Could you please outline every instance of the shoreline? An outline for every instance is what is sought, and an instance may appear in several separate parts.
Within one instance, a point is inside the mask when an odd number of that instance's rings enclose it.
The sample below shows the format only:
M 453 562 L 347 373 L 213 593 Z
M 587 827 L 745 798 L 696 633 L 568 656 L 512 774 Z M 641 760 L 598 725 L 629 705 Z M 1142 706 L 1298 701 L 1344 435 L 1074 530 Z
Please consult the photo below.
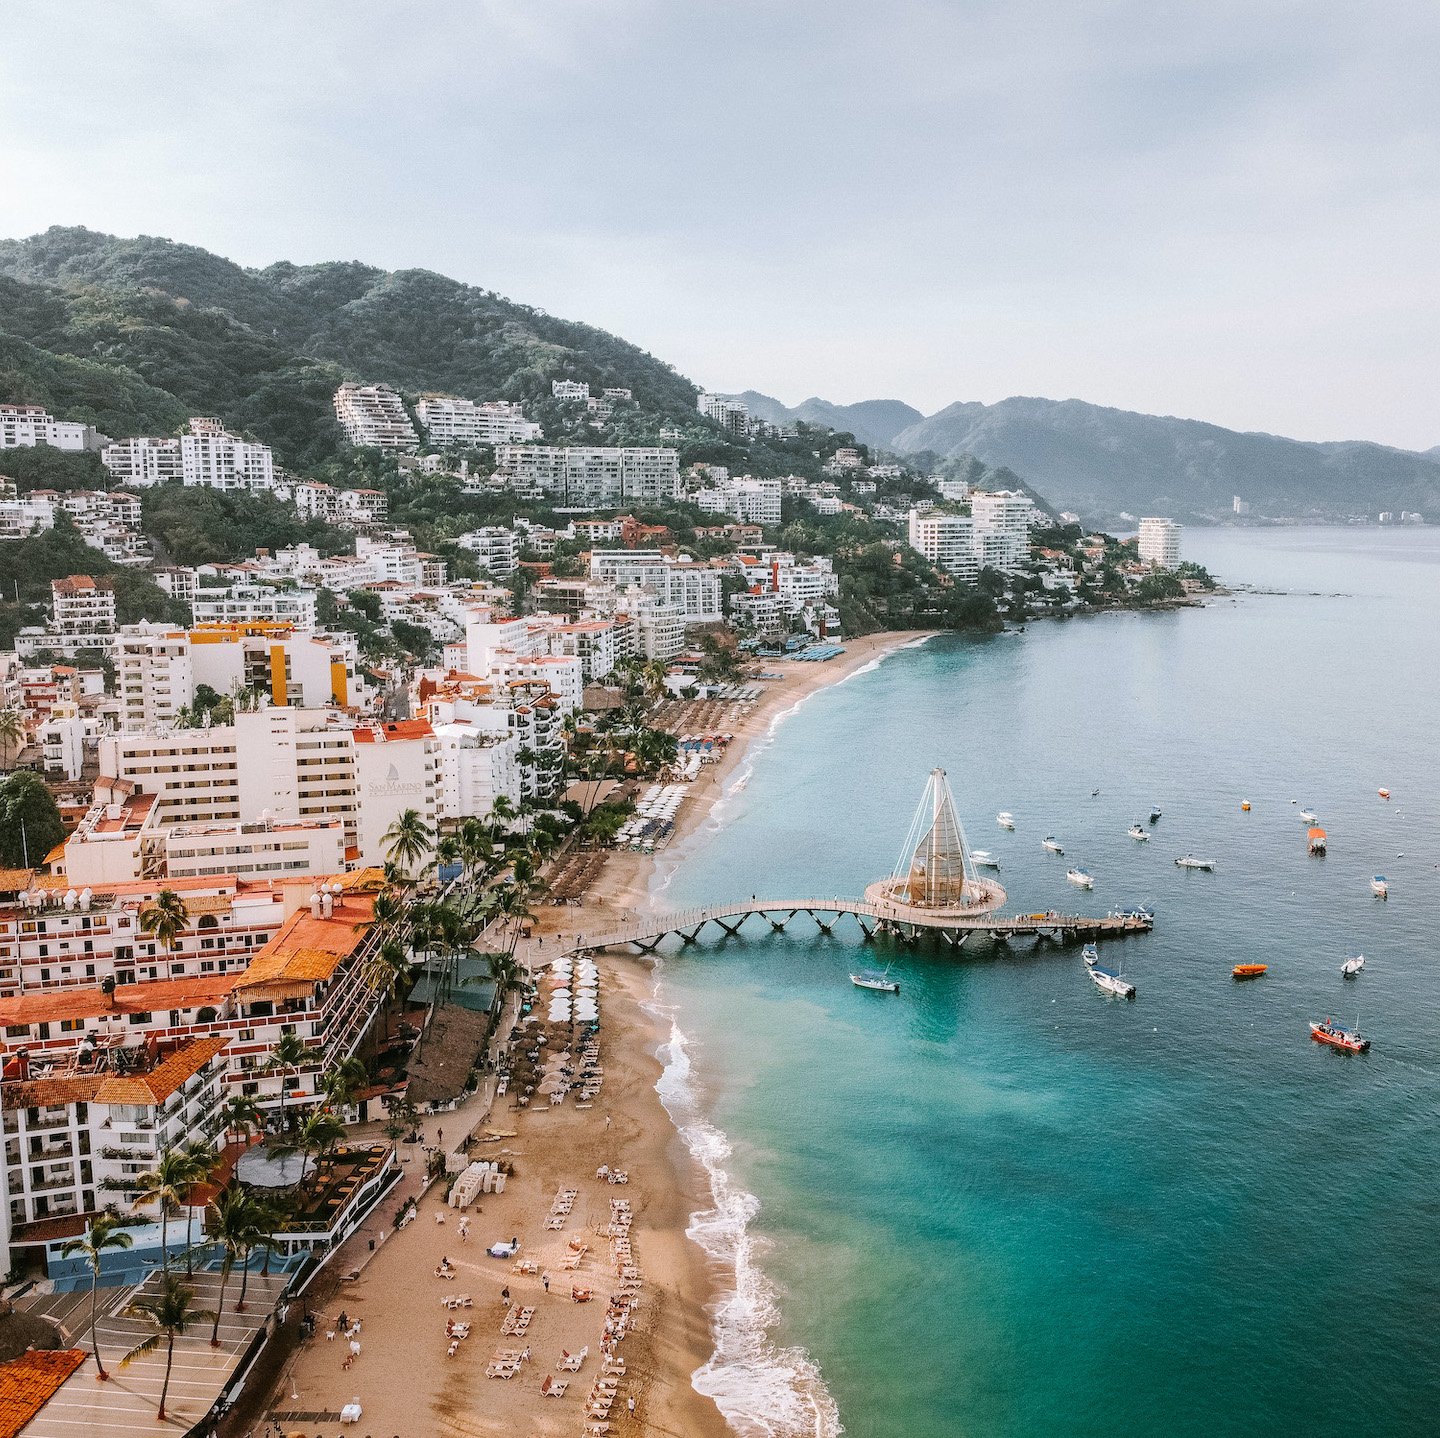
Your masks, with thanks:
M 691 1104 L 689 1092 L 663 1094 L 659 1085 L 673 1072 L 672 1019 L 653 966 L 620 956 L 600 955 L 601 970 L 632 1002 L 631 1020 L 653 1066 L 655 1081 L 635 1097 L 634 1118 L 669 1134 L 668 1155 L 678 1220 L 672 1232 L 675 1259 L 687 1274 L 692 1307 L 681 1327 L 685 1337 L 671 1346 L 670 1396 L 677 1418 L 688 1411 L 689 1421 L 677 1430 L 659 1426 L 647 1431 L 726 1436 L 737 1432 L 714 1401 L 694 1388 L 694 1378 L 717 1358 L 716 1320 L 737 1289 L 736 1255 L 709 1252 L 695 1237 L 696 1226 L 717 1213 L 715 1178 L 686 1140 L 687 1129 L 720 1140 L 699 1111 L 679 1117 L 666 1102 Z M 619 851 L 611 855 L 579 912 L 545 910 L 543 915 L 567 914 L 560 928 L 578 933 L 602 925 L 606 910 L 653 908 L 670 874 L 691 858 L 706 829 L 731 796 L 733 782 L 779 725 L 814 695 L 846 680 L 902 649 L 927 641 L 940 631 L 885 631 L 846 642 L 843 658 L 823 664 L 773 661 L 766 668 L 785 677 L 768 683 L 760 699 L 737 726 L 724 754 L 695 783 L 678 813 L 673 837 L 666 849 L 654 855 Z M 824 1432 L 818 1412 L 812 1432 Z

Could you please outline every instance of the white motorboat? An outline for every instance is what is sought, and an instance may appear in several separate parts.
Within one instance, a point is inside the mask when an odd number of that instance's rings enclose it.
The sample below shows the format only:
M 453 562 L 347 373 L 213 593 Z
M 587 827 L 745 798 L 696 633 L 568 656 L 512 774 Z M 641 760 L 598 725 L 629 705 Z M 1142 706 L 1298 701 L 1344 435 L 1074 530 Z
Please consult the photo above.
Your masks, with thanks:
M 1156 823 L 1162 816 L 1162 810 L 1157 806 L 1152 807 L 1149 817 L 1149 822 L 1152 824 Z
M 1042 847 L 1051 852 L 1057 854 L 1063 854 L 1064 851 L 1062 845 L 1052 836 L 1048 836 L 1042 840 Z
M 998 870 L 1001 862 L 991 853 L 985 850 L 971 850 L 970 856 L 973 863 L 978 867 L 992 868 Z
M 1318 816 L 1315 812 L 1308 809 L 1301 809 L 1299 812 L 1299 818 L 1304 822 L 1311 824 L 1318 822 Z
M 859 988 L 875 991 L 899 994 L 901 985 L 888 977 L 888 966 L 885 971 L 865 970 L 850 975 L 851 983 Z
M 1135 998 L 1137 990 L 1135 985 L 1123 979 L 1120 975 L 1096 964 L 1089 967 L 1088 972 L 1093 983 L 1104 992 L 1127 999 Z
M 1011 830 L 1015 829 L 1015 820 L 1013 814 L 1008 811 L 1002 811 L 996 815 L 996 822 L 1000 827 Z
M 1066 876 L 1067 880 L 1078 887 L 1086 889 L 1094 889 L 1094 879 L 1090 872 L 1080 867 L 1074 867 L 1067 870 Z
M 1178 858 L 1174 861 L 1176 866 L 1188 869 L 1207 871 L 1213 871 L 1215 867 L 1214 861 L 1187 854 Z
M 1093 967 L 1098 963 L 1099 957 L 1098 945 L 1092 942 L 1086 944 L 1082 951 L 1082 955 L 1083 961 L 1087 967 Z
M 1371 881 L 1372 894 L 1381 898 L 1388 898 L 1388 879 L 1383 875 L 1375 875 Z
M 1364 955 L 1358 955 L 1347 960 L 1342 964 L 1341 973 L 1344 978 L 1349 979 L 1357 977 L 1364 968 L 1366 961 Z
M 1147 842 L 1150 837 L 1147 830 L 1137 821 L 1126 831 L 1128 836 L 1137 841 L 1142 842 Z

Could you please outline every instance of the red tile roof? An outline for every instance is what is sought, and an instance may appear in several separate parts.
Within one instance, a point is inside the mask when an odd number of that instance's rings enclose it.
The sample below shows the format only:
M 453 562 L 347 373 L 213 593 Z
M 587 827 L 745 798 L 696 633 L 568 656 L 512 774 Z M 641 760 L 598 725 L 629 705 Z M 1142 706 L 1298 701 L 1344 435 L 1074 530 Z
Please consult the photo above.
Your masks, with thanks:
M 86 1354 L 77 1348 L 47 1351 L 30 1351 L 0 1366 L 0 1438 L 15 1438 L 35 1417 L 66 1381 L 85 1362 Z

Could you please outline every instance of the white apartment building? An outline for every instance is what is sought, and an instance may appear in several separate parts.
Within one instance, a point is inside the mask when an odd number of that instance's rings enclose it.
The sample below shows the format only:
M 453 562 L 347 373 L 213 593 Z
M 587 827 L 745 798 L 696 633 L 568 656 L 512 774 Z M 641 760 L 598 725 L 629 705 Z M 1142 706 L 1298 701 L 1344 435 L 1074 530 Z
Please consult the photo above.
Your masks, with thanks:
M 383 836 L 402 811 L 415 808 L 433 831 L 437 820 L 440 802 L 441 774 L 440 746 L 427 720 L 405 720 L 357 727 L 353 732 L 355 769 L 358 798 L 358 846 L 362 863 L 380 866 L 387 858 Z
M 748 406 L 740 401 L 702 392 L 697 399 L 697 411 L 728 432 L 743 436 L 747 430 L 749 417 Z
M 496 452 L 496 472 L 518 490 L 552 496 L 566 505 L 593 507 L 619 507 L 630 502 L 651 503 L 675 499 L 679 490 L 678 452 L 671 448 L 522 445 L 498 445 Z
M 161 484 L 183 480 L 184 468 L 179 438 L 133 437 L 108 444 L 101 452 L 102 462 L 116 482 L 127 487 L 146 488 Z
M 486 526 L 462 534 L 455 541 L 457 545 L 475 555 L 477 563 L 484 572 L 500 577 L 506 577 L 514 573 L 519 561 L 520 543 L 516 532 L 503 526 Z
M 344 824 L 338 819 L 304 821 L 266 821 L 217 825 L 182 825 L 163 830 L 158 836 L 165 878 L 170 879 L 231 875 L 246 881 L 278 876 L 341 874 L 347 867 Z
M 652 593 L 661 602 L 678 610 L 689 624 L 713 622 L 723 618 L 723 583 L 721 571 L 686 559 L 673 559 L 653 549 L 621 550 L 593 550 L 590 560 L 590 578 L 622 588 L 639 587 Z
M 926 513 L 913 509 L 909 513 L 908 535 L 909 545 L 938 568 L 967 583 L 973 583 L 978 577 L 981 565 L 975 539 L 975 528 L 972 516 L 930 512 Z
M 245 626 L 260 623 L 281 623 L 308 630 L 316 626 L 317 591 L 311 589 L 247 583 L 238 583 L 223 587 L 199 586 L 191 602 L 193 619 L 196 625 L 212 624 Z
M 110 443 L 100 452 L 103 464 L 120 485 L 146 487 L 173 481 L 228 491 L 270 491 L 275 485 L 273 455 L 269 446 L 245 440 L 224 429 L 217 420 L 197 417 L 190 419 L 188 432 L 178 438 L 136 437 Z
M 541 438 L 541 427 L 536 423 L 526 420 L 519 403 L 496 401 L 478 404 L 468 399 L 442 394 L 423 394 L 417 402 L 416 413 L 430 443 L 440 447 L 469 447 L 533 441 Z
M 588 383 L 561 379 L 552 381 L 552 398 L 564 402 L 584 402 L 590 399 L 590 387 Z
M 1138 539 L 1138 553 L 1141 561 L 1164 569 L 1174 569 L 1180 564 L 1180 540 L 1181 526 L 1172 519 L 1164 517 L 1145 517 L 1140 520 Z
M 338 517 L 341 523 L 351 527 L 359 525 L 376 524 L 384 521 L 388 513 L 388 497 L 381 491 L 363 489 L 343 489 L 337 492 Z
M 981 547 L 982 564 L 1007 573 L 1015 571 L 1028 560 L 1030 551 L 1029 534 L 1031 526 L 1039 520 L 1039 513 L 1028 496 L 1018 491 L 975 491 L 970 501 L 977 542 Z
M 67 451 L 81 451 L 91 446 L 96 440 L 95 430 L 81 423 L 57 420 L 40 406 L 26 405 L 0 405 L 0 450 L 14 448 L 33 448 L 40 444 Z
M 116 621 L 115 597 L 112 582 L 107 578 L 96 579 L 89 576 L 71 576 L 52 581 L 52 627 L 57 633 L 69 636 L 108 636 L 114 633 Z
M 522 793 L 522 771 L 518 756 L 521 745 L 519 734 L 509 729 L 499 733 L 488 731 L 469 719 L 436 723 L 432 726 L 440 751 L 441 777 L 438 811 L 442 820 L 488 815 L 497 797 L 505 797 L 512 805 L 519 803 Z
M 773 526 L 781 523 L 782 485 L 778 478 L 771 479 L 744 477 L 732 481 L 722 489 L 727 501 L 726 512 L 739 522 Z
M 122 729 L 139 732 L 171 725 L 179 711 L 190 704 L 196 685 L 187 634 L 158 624 L 144 623 L 125 627 L 116 635 L 111 650 L 120 709 L 117 721 Z
M 333 402 L 337 420 L 344 431 L 348 442 L 354 446 L 407 450 L 418 448 L 419 439 L 399 394 L 387 385 L 363 385 L 346 382 L 336 391 Z
M 617 615 L 617 658 L 635 656 L 650 660 L 669 660 L 684 651 L 686 617 L 679 608 L 662 600 L 650 591 L 636 587 L 627 590 L 620 598 L 621 611 Z

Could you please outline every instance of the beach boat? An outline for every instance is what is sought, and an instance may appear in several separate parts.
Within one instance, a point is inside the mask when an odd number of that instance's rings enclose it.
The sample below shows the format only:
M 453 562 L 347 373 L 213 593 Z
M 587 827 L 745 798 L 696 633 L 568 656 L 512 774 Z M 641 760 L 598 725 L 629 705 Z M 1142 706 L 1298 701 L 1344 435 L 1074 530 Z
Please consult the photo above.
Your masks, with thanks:
M 1154 910 L 1144 905 L 1117 908 L 1111 911 L 1109 916 L 1113 918 L 1139 920 L 1153 923 L 1154 915 Z
M 974 864 L 978 867 L 986 867 L 998 870 L 1001 862 L 987 850 L 972 850 L 970 856 Z
M 1385 800 L 1389 800 L 1391 796 L 1391 791 L 1387 788 L 1378 788 L 1378 796 Z
M 1137 841 L 1144 842 L 1148 841 L 1149 837 L 1148 833 L 1137 819 L 1127 831 L 1128 836 Z
M 1318 816 L 1315 812 L 1308 809 L 1301 809 L 1299 812 L 1300 819 L 1308 824 L 1314 824 L 1318 822 Z
M 1011 830 L 1015 829 L 1015 820 L 1013 814 L 1008 811 L 1001 811 L 996 817 L 996 822 L 1000 827 Z
M 1309 1026 L 1312 1038 L 1317 1041 L 1350 1053 L 1363 1053 L 1369 1049 L 1371 1040 L 1361 1036 L 1357 1031 L 1347 1029 L 1328 1018 L 1322 1022 L 1311 1022 Z
M 1371 891 L 1377 897 L 1388 898 L 1388 879 L 1383 875 L 1375 875 L 1371 881 Z
M 1078 887 L 1086 889 L 1094 889 L 1094 880 L 1089 871 L 1079 867 L 1074 867 L 1067 870 L 1066 876 L 1067 880 Z
M 1152 824 L 1156 823 L 1163 814 L 1159 807 L 1152 807 L 1149 817 L 1149 822 Z
M 1123 978 L 1120 974 L 1104 968 L 1097 964 L 1089 967 L 1088 972 L 1093 983 L 1104 992 L 1128 999 L 1133 999 L 1137 992 L 1136 986 Z
M 1263 963 L 1244 963 L 1235 965 L 1232 969 L 1232 977 L 1236 980 L 1247 980 L 1257 978 L 1265 974 L 1268 969 L 1268 965 Z
M 1052 836 L 1048 836 L 1042 840 L 1042 847 L 1051 852 L 1057 854 L 1063 854 L 1064 850 L 1060 843 Z
M 1322 855 L 1326 853 L 1327 845 L 1327 835 L 1324 827 L 1312 826 L 1307 831 L 1307 838 L 1308 852 L 1313 855 Z
M 1187 854 L 1174 860 L 1175 865 L 1182 868 L 1209 872 L 1214 870 L 1215 864 L 1213 860 L 1201 858 Z
M 1082 951 L 1082 957 L 1084 964 L 1088 967 L 1093 967 L 1098 963 L 1099 957 L 1098 945 L 1092 942 L 1086 944 Z
M 1343 978 L 1352 979 L 1356 977 L 1363 971 L 1366 961 L 1364 955 L 1358 955 L 1345 961 L 1342 965 L 1341 971 Z
M 1243 812 L 1250 812 L 1251 808 L 1250 800 L 1246 799 L 1241 801 L 1240 807 Z
M 872 970 L 864 970 L 850 975 L 851 983 L 859 988 L 875 991 L 899 994 L 900 986 L 898 982 L 889 978 L 889 966 L 884 971 Z

